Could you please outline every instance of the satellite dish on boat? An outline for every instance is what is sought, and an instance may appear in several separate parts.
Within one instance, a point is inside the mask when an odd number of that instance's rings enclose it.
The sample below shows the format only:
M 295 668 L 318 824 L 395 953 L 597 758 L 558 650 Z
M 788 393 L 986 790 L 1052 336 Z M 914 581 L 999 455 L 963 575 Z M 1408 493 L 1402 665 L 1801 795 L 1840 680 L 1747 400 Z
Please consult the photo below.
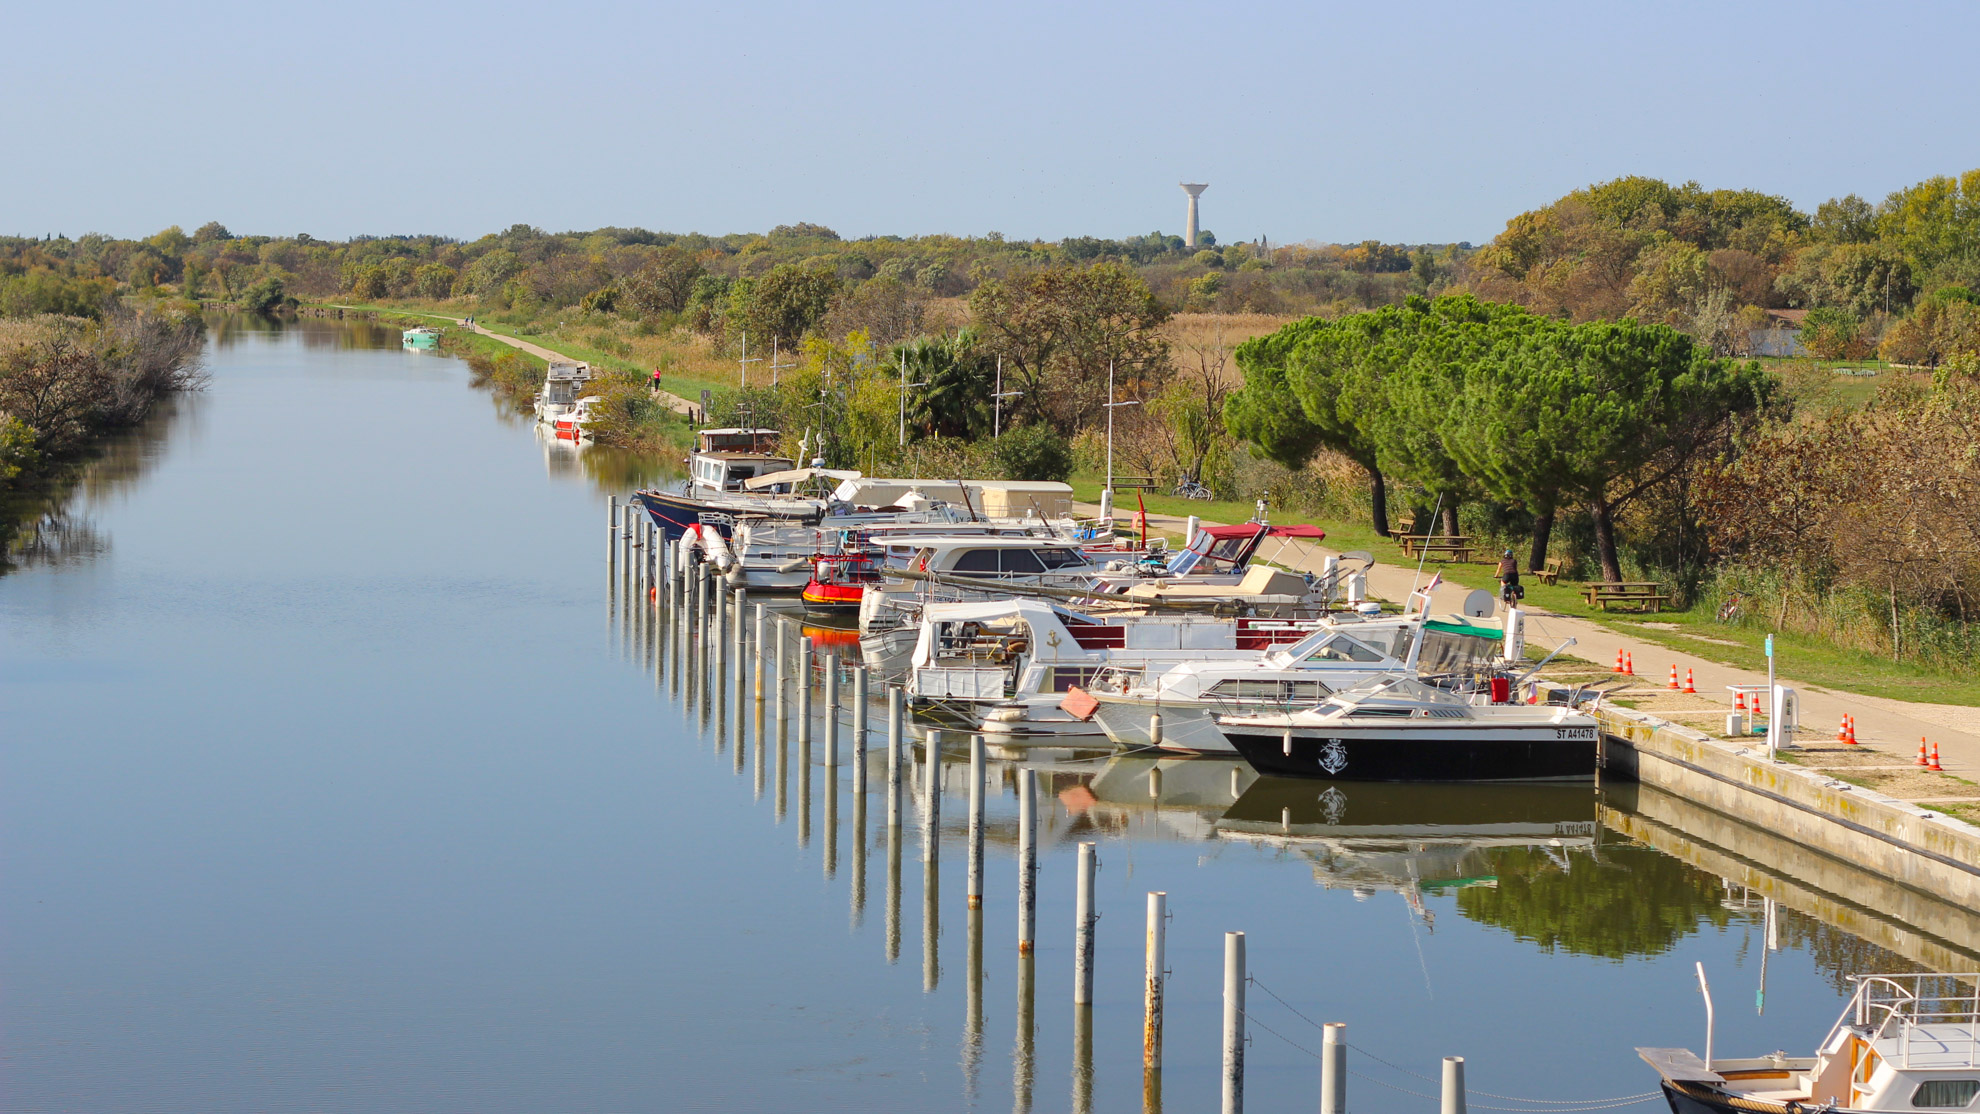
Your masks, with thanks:
M 1492 616 L 1496 609 L 1495 597 L 1490 591 L 1483 589 L 1475 589 L 1466 596 L 1462 609 L 1462 614 L 1468 617 L 1483 618 Z

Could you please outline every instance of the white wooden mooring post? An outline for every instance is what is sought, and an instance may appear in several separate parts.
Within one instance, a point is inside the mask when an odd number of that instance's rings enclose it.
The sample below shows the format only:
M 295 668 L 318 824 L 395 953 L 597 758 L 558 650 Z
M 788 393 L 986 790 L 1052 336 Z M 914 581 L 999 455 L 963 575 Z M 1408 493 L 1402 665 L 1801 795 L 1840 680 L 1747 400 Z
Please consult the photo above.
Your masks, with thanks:
M 1345 1023 L 1333 1022 L 1324 1024 L 1321 1063 L 1321 1114 L 1347 1114 L 1347 1080 Z
M 1093 998 L 1094 929 L 1097 918 L 1094 908 L 1094 888 L 1097 865 L 1097 843 L 1081 842 L 1078 851 L 1075 914 L 1076 923 L 1074 999 L 1075 1005 L 1091 1005 Z
M 981 735 L 971 734 L 970 739 L 970 778 L 969 791 L 967 908 L 980 911 L 983 895 L 985 780 L 985 757 L 984 742 Z
M 829 769 L 836 769 L 838 759 L 840 692 L 837 655 L 828 652 L 823 658 L 824 722 L 824 765 Z
M 1464 1058 L 1452 1056 L 1442 1060 L 1441 1114 L 1466 1114 L 1466 1102 L 1464 1076 Z
M 785 631 L 785 620 L 780 616 L 774 620 L 774 638 L 775 644 L 773 677 L 774 705 L 774 718 L 777 725 L 777 733 L 780 741 L 788 736 L 786 696 L 786 661 L 788 641 Z
M 853 749 L 853 791 L 863 813 L 868 780 L 868 740 L 867 736 L 868 688 L 868 674 L 864 665 L 853 667 L 853 722 L 852 727 Z
M 754 605 L 754 620 L 753 639 L 754 643 L 753 666 L 754 695 L 758 708 L 758 715 L 761 716 L 761 706 L 765 696 L 765 661 L 768 651 L 765 645 L 766 619 L 766 605 L 758 603 Z
M 811 712 L 812 642 L 800 630 L 797 640 L 797 654 L 795 683 L 797 703 L 796 712 L 798 742 L 801 748 L 808 748 L 811 740 Z
M 926 732 L 923 777 L 923 830 L 922 849 L 924 862 L 934 861 L 939 855 L 941 791 L 940 730 L 931 729 Z
M 1163 1022 L 1163 998 L 1165 971 L 1166 891 L 1152 891 L 1147 894 L 1144 1005 L 1144 1082 L 1145 1098 L 1150 1097 L 1151 1086 L 1159 1106 L 1159 1074 L 1162 1064 Z
M 1019 772 L 1018 808 L 1019 812 L 1018 853 L 1018 949 L 1021 956 L 1029 956 L 1033 951 L 1035 940 L 1037 857 L 1037 819 L 1036 815 L 1037 771 L 1027 768 Z
M 902 747 L 903 715 L 903 695 L 899 684 L 888 684 L 888 713 L 887 793 L 887 824 L 890 830 L 897 830 L 901 827 L 903 758 Z
M 1241 932 L 1226 932 L 1225 937 L 1221 1114 L 1242 1114 L 1243 1108 L 1246 979 L 1245 934 Z

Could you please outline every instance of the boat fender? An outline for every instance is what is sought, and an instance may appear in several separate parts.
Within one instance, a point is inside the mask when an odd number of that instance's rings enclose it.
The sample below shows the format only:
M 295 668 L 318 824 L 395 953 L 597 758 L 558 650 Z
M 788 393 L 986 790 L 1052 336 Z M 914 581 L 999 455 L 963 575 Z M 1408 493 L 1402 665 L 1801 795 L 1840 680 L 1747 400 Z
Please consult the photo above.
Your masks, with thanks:
M 985 721 L 999 723 L 1010 723 L 1019 721 L 1025 718 L 1025 709 L 1021 707 L 1006 707 L 993 709 L 984 716 Z
M 718 530 L 708 528 L 702 524 L 696 524 L 702 526 L 700 533 L 701 541 L 708 560 L 714 565 L 717 571 L 727 575 L 735 566 L 733 555 L 727 543 Z

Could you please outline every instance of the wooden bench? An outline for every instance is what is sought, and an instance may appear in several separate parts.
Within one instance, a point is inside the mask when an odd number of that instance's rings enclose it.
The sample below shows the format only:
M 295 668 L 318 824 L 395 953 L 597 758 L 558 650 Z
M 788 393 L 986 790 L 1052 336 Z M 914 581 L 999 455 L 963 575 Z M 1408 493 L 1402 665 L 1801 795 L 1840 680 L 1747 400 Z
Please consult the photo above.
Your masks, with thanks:
M 1415 535 L 1403 534 L 1396 536 L 1405 556 L 1437 556 L 1460 563 L 1469 562 L 1474 548 L 1472 536 L 1447 535 Z
M 1638 611 L 1655 612 L 1671 600 L 1669 594 L 1658 591 L 1660 585 L 1655 582 L 1594 582 L 1586 585 L 1583 594 L 1589 605 L 1605 611 L 1612 605 L 1625 607 Z
M 1563 569 L 1563 560 L 1559 558 L 1549 558 L 1545 561 L 1543 570 L 1533 574 L 1543 584 L 1556 585 Z

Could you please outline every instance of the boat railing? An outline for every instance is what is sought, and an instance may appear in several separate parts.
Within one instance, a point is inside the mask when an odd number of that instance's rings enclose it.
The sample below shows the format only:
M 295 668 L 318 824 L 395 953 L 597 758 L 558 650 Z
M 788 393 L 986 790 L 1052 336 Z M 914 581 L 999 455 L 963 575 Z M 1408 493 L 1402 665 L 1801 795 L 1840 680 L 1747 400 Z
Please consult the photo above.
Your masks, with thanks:
M 1980 1068 L 1980 973 L 1948 974 L 1910 973 L 1855 976 L 1857 988 L 1843 1016 L 1852 1019 L 1855 1027 L 1870 1034 L 1867 1039 L 1874 1046 L 1885 1039 L 1894 1040 L 1897 1066 L 1909 1069 L 1914 1049 L 1933 1053 L 1932 1067 Z

